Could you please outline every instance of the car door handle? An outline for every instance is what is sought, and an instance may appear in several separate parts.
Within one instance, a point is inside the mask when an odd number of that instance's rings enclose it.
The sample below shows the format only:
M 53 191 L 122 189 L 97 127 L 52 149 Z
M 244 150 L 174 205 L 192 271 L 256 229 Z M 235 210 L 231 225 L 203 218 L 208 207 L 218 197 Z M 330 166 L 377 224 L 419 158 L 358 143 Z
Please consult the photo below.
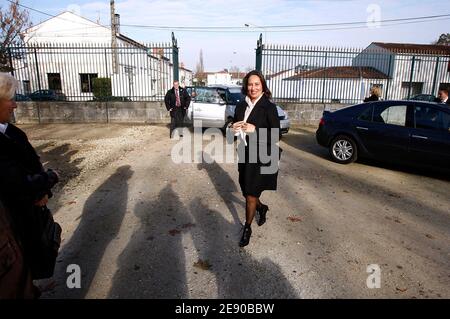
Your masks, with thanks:
M 426 140 L 428 140 L 428 137 L 416 135 L 412 135 L 413 138 L 421 139 Z
M 197 109 L 193 109 L 196 111 L 201 111 L 201 109 L 199 108 Z
M 369 129 L 365 127 L 358 127 L 360 126 L 356 127 L 358 130 L 363 130 L 368 131 Z

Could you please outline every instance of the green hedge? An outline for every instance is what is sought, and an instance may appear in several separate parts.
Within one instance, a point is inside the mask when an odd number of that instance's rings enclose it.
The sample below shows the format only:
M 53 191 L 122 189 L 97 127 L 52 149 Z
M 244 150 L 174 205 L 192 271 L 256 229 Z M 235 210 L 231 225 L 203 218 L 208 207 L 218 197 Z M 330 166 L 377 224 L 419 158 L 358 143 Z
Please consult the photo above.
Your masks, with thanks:
M 95 99 L 96 100 L 108 100 L 112 97 L 111 80 L 110 78 L 96 78 L 92 80 L 92 88 Z

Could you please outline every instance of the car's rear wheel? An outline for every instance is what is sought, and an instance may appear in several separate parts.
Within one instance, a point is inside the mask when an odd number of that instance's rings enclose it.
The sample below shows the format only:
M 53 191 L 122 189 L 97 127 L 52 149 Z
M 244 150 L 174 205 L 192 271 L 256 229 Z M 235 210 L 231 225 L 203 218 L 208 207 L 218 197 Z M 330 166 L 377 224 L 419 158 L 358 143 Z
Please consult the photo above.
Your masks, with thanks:
M 332 160 L 338 163 L 343 164 L 348 164 L 354 162 L 357 158 L 357 146 L 354 140 L 348 136 L 344 135 L 339 135 L 333 140 L 329 149 Z

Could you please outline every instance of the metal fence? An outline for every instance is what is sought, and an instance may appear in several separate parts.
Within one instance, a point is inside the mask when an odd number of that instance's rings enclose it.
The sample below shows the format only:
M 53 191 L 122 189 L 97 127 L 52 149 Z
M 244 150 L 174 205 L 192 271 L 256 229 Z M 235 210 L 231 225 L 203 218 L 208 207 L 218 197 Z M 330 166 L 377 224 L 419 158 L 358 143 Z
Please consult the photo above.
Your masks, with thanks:
M 313 103 L 343 103 L 350 104 L 360 102 L 369 95 L 371 86 L 377 86 L 381 88 L 383 99 L 395 100 L 408 99 L 421 95 L 425 99 L 437 94 L 439 87 L 450 87 L 450 50 L 443 49 L 443 53 L 431 54 L 427 51 L 397 52 L 371 47 L 365 49 L 349 48 L 340 48 L 288 45 L 263 44 L 261 36 L 257 43 L 256 56 L 256 68 L 263 72 L 275 101 L 282 101 Z
M 45 100 L 52 99 L 48 92 L 57 93 L 56 99 L 72 101 L 109 100 L 136 101 L 163 101 L 166 91 L 172 87 L 173 80 L 178 78 L 178 50 L 176 38 L 172 37 L 172 43 L 139 44 L 133 41 L 126 43 L 121 43 L 114 47 L 108 44 L 32 44 L 20 47 L 9 47 L 7 50 L 13 74 L 21 84 L 17 93 L 29 96 L 36 100 L 41 99 Z

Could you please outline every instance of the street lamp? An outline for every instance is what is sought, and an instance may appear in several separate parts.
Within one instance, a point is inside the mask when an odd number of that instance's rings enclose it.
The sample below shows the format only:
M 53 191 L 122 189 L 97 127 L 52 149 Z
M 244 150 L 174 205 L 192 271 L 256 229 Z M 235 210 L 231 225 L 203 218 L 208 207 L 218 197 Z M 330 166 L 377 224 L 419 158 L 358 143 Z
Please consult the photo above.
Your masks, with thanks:
M 244 26 L 246 27 L 250 27 L 250 26 L 262 29 L 264 32 L 264 43 L 267 43 L 267 31 L 265 27 L 260 26 L 250 23 L 245 23 Z

